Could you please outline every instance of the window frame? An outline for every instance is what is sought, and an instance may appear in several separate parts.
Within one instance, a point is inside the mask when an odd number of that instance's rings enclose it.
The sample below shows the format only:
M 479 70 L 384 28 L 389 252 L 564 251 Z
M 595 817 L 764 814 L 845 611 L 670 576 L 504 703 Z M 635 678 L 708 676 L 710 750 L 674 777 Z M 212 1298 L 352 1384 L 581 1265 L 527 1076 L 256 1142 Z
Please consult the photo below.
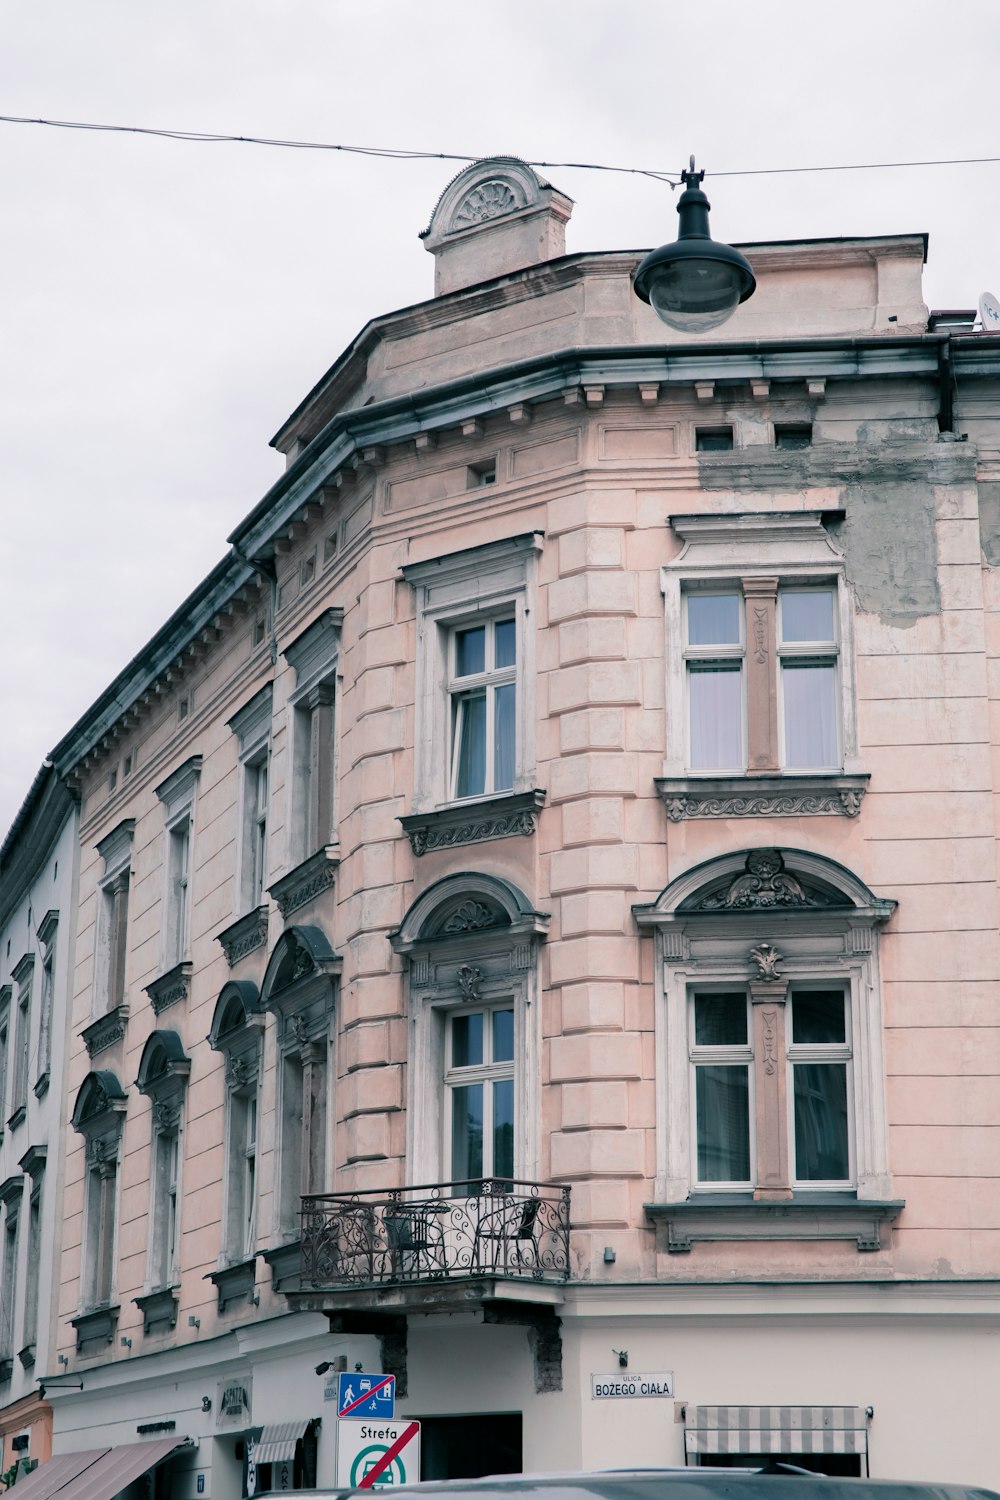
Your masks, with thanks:
M 338 812 L 340 653 L 343 610 L 327 608 L 282 652 L 295 674 L 295 686 L 289 694 L 287 710 L 290 748 L 286 786 L 287 810 L 287 869 L 295 868 L 322 850 L 338 845 Z
M 449 729 L 447 749 L 448 763 L 448 801 L 457 803 L 511 793 L 516 789 L 518 745 L 518 625 L 516 613 L 507 613 L 502 607 L 485 615 L 477 614 L 467 620 L 455 621 L 448 628 L 446 651 L 448 667 Z M 463 793 L 459 789 L 460 760 L 466 717 L 463 710 L 467 704 L 481 696 L 485 703 L 485 716 L 483 758 L 483 787 L 481 791 Z M 498 786 L 495 758 L 497 705 L 497 689 L 514 687 L 515 717 L 513 753 L 514 773 L 511 786 Z M 480 672 L 460 675 L 457 664 L 459 635 L 478 628 L 484 629 L 484 669 Z M 509 622 L 514 624 L 515 659 L 512 664 L 496 667 L 496 626 Z
M 196 807 L 202 757 L 197 755 L 191 757 L 154 791 L 164 808 L 163 885 L 161 933 L 161 973 L 167 973 L 191 958 L 191 924 L 195 867 Z
M 237 739 L 239 772 L 238 831 L 236 862 L 236 910 L 241 916 L 265 903 L 270 865 L 268 835 L 271 807 L 271 735 L 273 692 L 270 682 L 227 722 Z M 266 782 L 264 805 L 261 811 L 260 784 L 262 774 Z
M 125 1004 L 127 997 L 128 915 L 131 878 L 131 860 L 135 823 L 134 819 L 126 819 L 95 846 L 104 864 L 96 892 L 97 907 L 95 922 L 95 969 L 92 987 L 92 1019 L 96 1020 Z
M 508 999 L 502 995 L 489 1001 L 453 1007 L 443 1012 L 444 1028 L 442 1086 L 444 1095 L 442 1167 L 448 1167 L 444 1178 L 456 1181 L 465 1181 L 477 1178 L 515 1177 L 519 1144 L 517 1115 L 518 1083 L 517 1015 L 513 995 Z M 455 1176 L 454 1110 L 449 1105 L 457 1088 L 482 1086 L 483 1110 L 482 1168 L 480 1173 L 467 1172 L 464 1177 Z M 514 1084 L 513 1157 L 511 1168 L 506 1172 L 497 1167 L 495 1159 L 495 1121 L 493 1115 L 493 1084 L 508 1081 Z M 457 1016 L 483 1015 L 484 1061 L 459 1067 L 454 1062 L 454 1022 Z M 511 1058 L 498 1061 L 493 1058 L 493 1014 L 511 1011 L 514 1040 Z
M 11 976 L 16 987 L 12 1004 L 13 1014 L 12 1083 L 10 1099 L 11 1112 L 6 1121 L 8 1128 L 15 1129 L 26 1118 L 30 1079 L 30 1069 L 32 1033 L 32 1004 L 35 962 L 33 954 L 25 954 L 15 967 Z
M 655 1012 L 656 1100 L 656 1201 L 675 1205 L 730 1191 L 722 1184 L 696 1182 L 690 1047 L 690 996 L 693 990 L 748 990 L 754 982 L 753 948 L 765 941 L 779 950 L 781 973 L 790 993 L 809 988 L 843 988 L 847 997 L 848 1034 L 853 1051 L 850 1067 L 853 1167 L 852 1181 L 827 1184 L 790 1179 L 792 1195 L 821 1192 L 850 1201 L 884 1201 L 891 1196 L 879 945 L 880 929 L 895 909 L 896 902 L 874 896 L 858 878 L 832 860 L 800 850 L 781 849 L 785 873 L 821 898 L 814 904 L 747 907 L 705 904 L 707 893 L 728 887 L 745 873 L 748 851 L 743 848 L 695 867 L 671 881 L 654 904 L 633 907 L 639 929 L 655 933 L 658 977 Z M 752 1198 L 753 1187 L 733 1188 L 731 1197 Z M 787 1141 L 794 1123 L 790 1114 L 781 1120 Z M 780 1063 L 785 1080 L 789 1064 L 786 1057 Z
M 541 533 L 529 533 L 402 567 L 403 578 L 414 588 L 417 629 L 416 700 L 413 813 L 425 813 L 439 808 L 471 806 L 533 790 L 535 778 L 535 629 L 537 560 L 543 547 Z M 512 618 L 515 623 L 515 741 L 513 786 L 461 798 L 454 796 L 452 712 L 454 684 L 452 671 L 455 631 L 483 623 Z
M 75 1131 L 85 1139 L 84 1210 L 78 1308 L 80 1315 L 114 1306 L 116 1296 L 120 1218 L 121 1163 L 126 1097 L 114 1073 L 94 1072 L 88 1075 L 78 1092 L 71 1122 Z
M 823 524 L 823 511 L 671 516 L 670 523 L 683 545 L 678 555 L 661 569 L 661 588 L 664 596 L 666 702 L 685 704 L 684 715 L 668 714 L 663 779 L 701 781 L 744 779 L 752 782 L 746 756 L 742 769 L 697 769 L 690 764 L 690 723 L 686 597 L 692 593 L 739 593 L 745 600 L 747 583 L 760 589 L 775 581 L 775 592 L 833 588 L 837 674 L 836 693 L 840 763 L 830 767 L 796 767 L 784 765 L 784 719 L 779 658 L 782 653 L 790 659 L 798 650 L 785 648 L 780 641 L 780 602 L 775 612 L 775 662 L 768 668 L 778 700 L 776 766 L 769 774 L 782 779 L 801 777 L 829 778 L 859 773 L 862 769 L 857 736 L 856 705 L 856 666 L 853 599 L 846 575 L 844 556 Z M 749 712 L 750 684 L 744 679 L 742 690 L 744 720 Z M 741 621 L 744 663 L 750 655 L 745 624 Z M 835 654 L 826 649 L 824 659 Z

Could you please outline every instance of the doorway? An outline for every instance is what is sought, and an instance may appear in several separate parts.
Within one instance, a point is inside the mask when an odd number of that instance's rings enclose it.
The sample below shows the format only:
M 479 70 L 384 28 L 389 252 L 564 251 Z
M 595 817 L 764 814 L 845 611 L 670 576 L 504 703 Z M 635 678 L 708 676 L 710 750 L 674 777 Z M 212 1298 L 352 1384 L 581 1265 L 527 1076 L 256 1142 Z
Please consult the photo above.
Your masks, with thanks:
M 522 1414 L 518 1412 L 421 1418 L 421 1480 L 476 1478 L 498 1474 L 514 1474 L 522 1472 Z

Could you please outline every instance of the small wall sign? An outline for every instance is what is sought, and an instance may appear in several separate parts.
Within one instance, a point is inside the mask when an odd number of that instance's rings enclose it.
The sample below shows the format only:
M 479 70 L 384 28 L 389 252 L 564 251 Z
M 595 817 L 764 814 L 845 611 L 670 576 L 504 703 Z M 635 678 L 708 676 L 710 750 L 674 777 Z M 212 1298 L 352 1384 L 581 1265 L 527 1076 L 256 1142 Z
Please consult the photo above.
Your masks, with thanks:
M 663 1372 L 648 1374 L 630 1374 L 619 1371 L 612 1374 L 592 1374 L 592 1399 L 618 1399 L 673 1398 L 673 1372 Z

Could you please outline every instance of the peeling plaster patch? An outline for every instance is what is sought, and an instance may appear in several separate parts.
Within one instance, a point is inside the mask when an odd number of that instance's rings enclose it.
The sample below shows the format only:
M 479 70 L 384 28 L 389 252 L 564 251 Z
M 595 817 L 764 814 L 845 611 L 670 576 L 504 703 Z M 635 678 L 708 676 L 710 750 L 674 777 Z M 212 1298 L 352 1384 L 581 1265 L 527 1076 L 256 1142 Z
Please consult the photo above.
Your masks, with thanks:
M 934 498 L 930 484 L 899 481 L 876 484 L 849 484 L 844 491 L 845 521 L 829 528 L 845 552 L 847 576 L 855 589 L 860 609 L 877 615 L 885 625 L 912 626 L 919 617 L 940 613 Z
M 989 566 L 994 567 L 1000 566 L 1000 482 L 980 482 L 978 486 L 981 546 L 984 559 Z

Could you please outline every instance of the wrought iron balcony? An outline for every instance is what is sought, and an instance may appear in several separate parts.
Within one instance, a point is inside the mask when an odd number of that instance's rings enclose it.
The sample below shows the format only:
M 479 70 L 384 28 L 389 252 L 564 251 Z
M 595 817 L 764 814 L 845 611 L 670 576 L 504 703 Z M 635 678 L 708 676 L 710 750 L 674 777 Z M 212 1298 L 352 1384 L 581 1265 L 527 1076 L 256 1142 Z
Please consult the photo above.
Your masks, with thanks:
M 496 1179 L 475 1179 L 469 1181 L 342 1194 L 310 1195 L 302 1198 L 302 1288 L 367 1287 L 488 1277 L 563 1282 L 569 1275 L 569 1187 Z

